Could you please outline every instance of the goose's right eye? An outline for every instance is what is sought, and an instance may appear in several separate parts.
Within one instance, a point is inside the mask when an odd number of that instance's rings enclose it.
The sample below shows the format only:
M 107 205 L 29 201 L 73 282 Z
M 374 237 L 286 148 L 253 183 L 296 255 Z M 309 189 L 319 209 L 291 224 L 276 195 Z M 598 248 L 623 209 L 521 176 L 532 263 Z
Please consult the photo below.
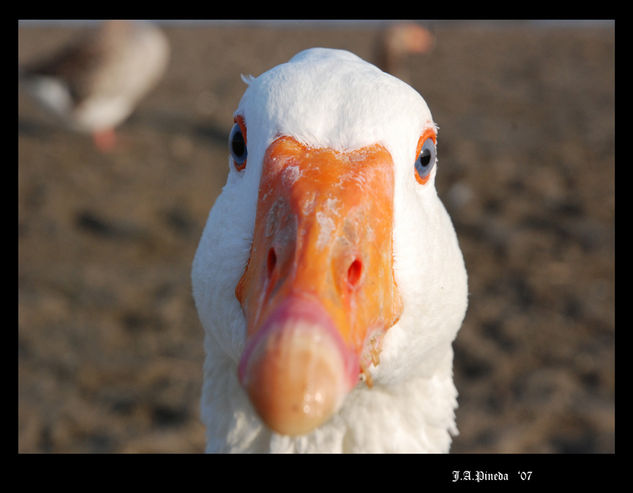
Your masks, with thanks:
M 247 153 L 246 139 L 241 125 L 239 121 L 236 121 L 233 126 L 229 136 L 229 149 L 235 166 L 238 171 L 244 169 L 246 165 Z
M 433 138 L 429 137 L 425 141 L 415 163 L 416 178 L 419 183 L 424 184 L 428 181 L 430 173 L 436 161 L 436 147 Z
M 418 153 L 414 166 L 415 172 L 415 179 L 419 184 L 424 185 L 429 181 L 432 169 L 433 169 L 436 163 L 436 130 L 432 128 L 428 128 L 422 135 L 419 140 L 417 149 Z

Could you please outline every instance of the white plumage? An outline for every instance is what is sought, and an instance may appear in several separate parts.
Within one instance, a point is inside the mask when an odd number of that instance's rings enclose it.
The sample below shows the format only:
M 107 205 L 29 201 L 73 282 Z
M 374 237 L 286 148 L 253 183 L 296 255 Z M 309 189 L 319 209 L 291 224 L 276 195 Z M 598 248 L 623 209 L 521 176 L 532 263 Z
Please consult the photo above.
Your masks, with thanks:
M 424 99 L 409 86 L 346 51 L 316 48 L 299 53 L 289 61 L 251 80 L 235 114 L 243 118 L 247 129 L 247 166 L 239 171 L 230 158 L 228 180 L 210 213 L 192 267 L 193 296 L 205 331 L 206 354 L 201 412 L 206 427 L 208 452 L 447 452 L 456 429 L 454 412 L 457 394 L 452 377 L 452 343 L 462 323 L 467 304 L 467 276 L 454 229 L 433 185 L 438 166 L 433 166 L 426 184 L 415 180 L 416 147 L 422 134 L 437 129 Z M 247 322 L 243 308 L 236 296 L 236 286 L 244 274 L 253 246 L 263 162 L 267 159 L 267 151 L 280 136 L 289 136 L 309 149 L 332 149 L 336 155 L 382 144 L 393 160 L 393 276 L 403 305 L 396 324 L 386 328 L 378 363 L 364 368 L 364 375 L 374 383 L 370 387 L 361 381 L 348 391 L 329 418 L 306 434 L 288 435 L 275 432 L 262 422 L 238 377 L 238 368 L 247 340 Z M 337 211 L 332 208 L 332 215 L 321 219 L 319 234 L 336 239 L 326 228 Z M 373 191 L 368 190 L 366 201 L 371 201 Z M 331 191 L 330 205 L 338 200 Z

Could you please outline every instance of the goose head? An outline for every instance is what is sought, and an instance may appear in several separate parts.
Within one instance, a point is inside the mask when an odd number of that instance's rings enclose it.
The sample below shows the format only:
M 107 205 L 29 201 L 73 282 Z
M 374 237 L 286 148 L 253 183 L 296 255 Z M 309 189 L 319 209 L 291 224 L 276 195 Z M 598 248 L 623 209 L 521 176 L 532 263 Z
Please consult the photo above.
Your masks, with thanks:
M 412 382 L 429 381 L 441 371 L 451 386 L 452 342 L 463 320 L 467 302 L 466 272 L 454 229 L 435 189 L 437 127 L 423 98 L 411 87 L 347 51 L 313 48 L 251 80 L 234 114 L 234 124 L 229 139 L 228 180 L 210 213 L 192 265 L 193 297 L 205 332 L 206 362 L 202 406 L 210 440 L 219 451 L 238 447 L 237 440 L 252 440 L 260 433 L 295 440 L 316 436 L 329 426 L 351 426 L 359 392 L 368 399 L 397 393 Z M 449 412 L 453 420 L 454 394 Z M 412 405 L 400 401 L 392 406 Z

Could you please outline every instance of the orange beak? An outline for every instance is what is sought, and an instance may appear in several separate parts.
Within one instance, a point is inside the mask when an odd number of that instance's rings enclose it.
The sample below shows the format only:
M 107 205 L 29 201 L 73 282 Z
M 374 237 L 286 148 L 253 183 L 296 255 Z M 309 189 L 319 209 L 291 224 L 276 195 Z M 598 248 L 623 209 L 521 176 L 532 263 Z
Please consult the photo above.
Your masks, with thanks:
M 337 152 L 327 148 L 310 148 L 289 137 L 280 137 L 270 145 L 265 154 L 259 191 L 253 243 L 248 264 L 235 290 L 247 319 L 247 341 L 239 366 L 239 379 L 260 417 L 274 431 L 288 435 L 301 435 L 309 432 L 327 420 L 339 407 L 345 396 L 356 384 L 372 363 L 377 364 L 382 336 L 398 319 L 402 310 L 402 303 L 394 280 L 392 262 L 393 202 L 393 161 L 388 151 L 380 145 L 369 146 L 352 152 Z

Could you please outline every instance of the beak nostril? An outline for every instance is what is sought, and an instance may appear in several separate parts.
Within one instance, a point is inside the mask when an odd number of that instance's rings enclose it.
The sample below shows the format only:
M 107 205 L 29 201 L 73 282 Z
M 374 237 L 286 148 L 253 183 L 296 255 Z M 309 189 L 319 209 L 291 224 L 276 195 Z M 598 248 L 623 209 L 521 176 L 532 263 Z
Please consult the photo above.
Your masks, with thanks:
M 348 268 L 347 275 L 348 282 L 351 287 L 355 287 L 359 282 L 361 277 L 362 271 L 362 263 L 359 259 L 355 259 Z
M 277 257 L 274 248 L 270 247 L 267 258 L 267 273 L 269 278 L 271 277 L 276 265 L 277 259 Z

